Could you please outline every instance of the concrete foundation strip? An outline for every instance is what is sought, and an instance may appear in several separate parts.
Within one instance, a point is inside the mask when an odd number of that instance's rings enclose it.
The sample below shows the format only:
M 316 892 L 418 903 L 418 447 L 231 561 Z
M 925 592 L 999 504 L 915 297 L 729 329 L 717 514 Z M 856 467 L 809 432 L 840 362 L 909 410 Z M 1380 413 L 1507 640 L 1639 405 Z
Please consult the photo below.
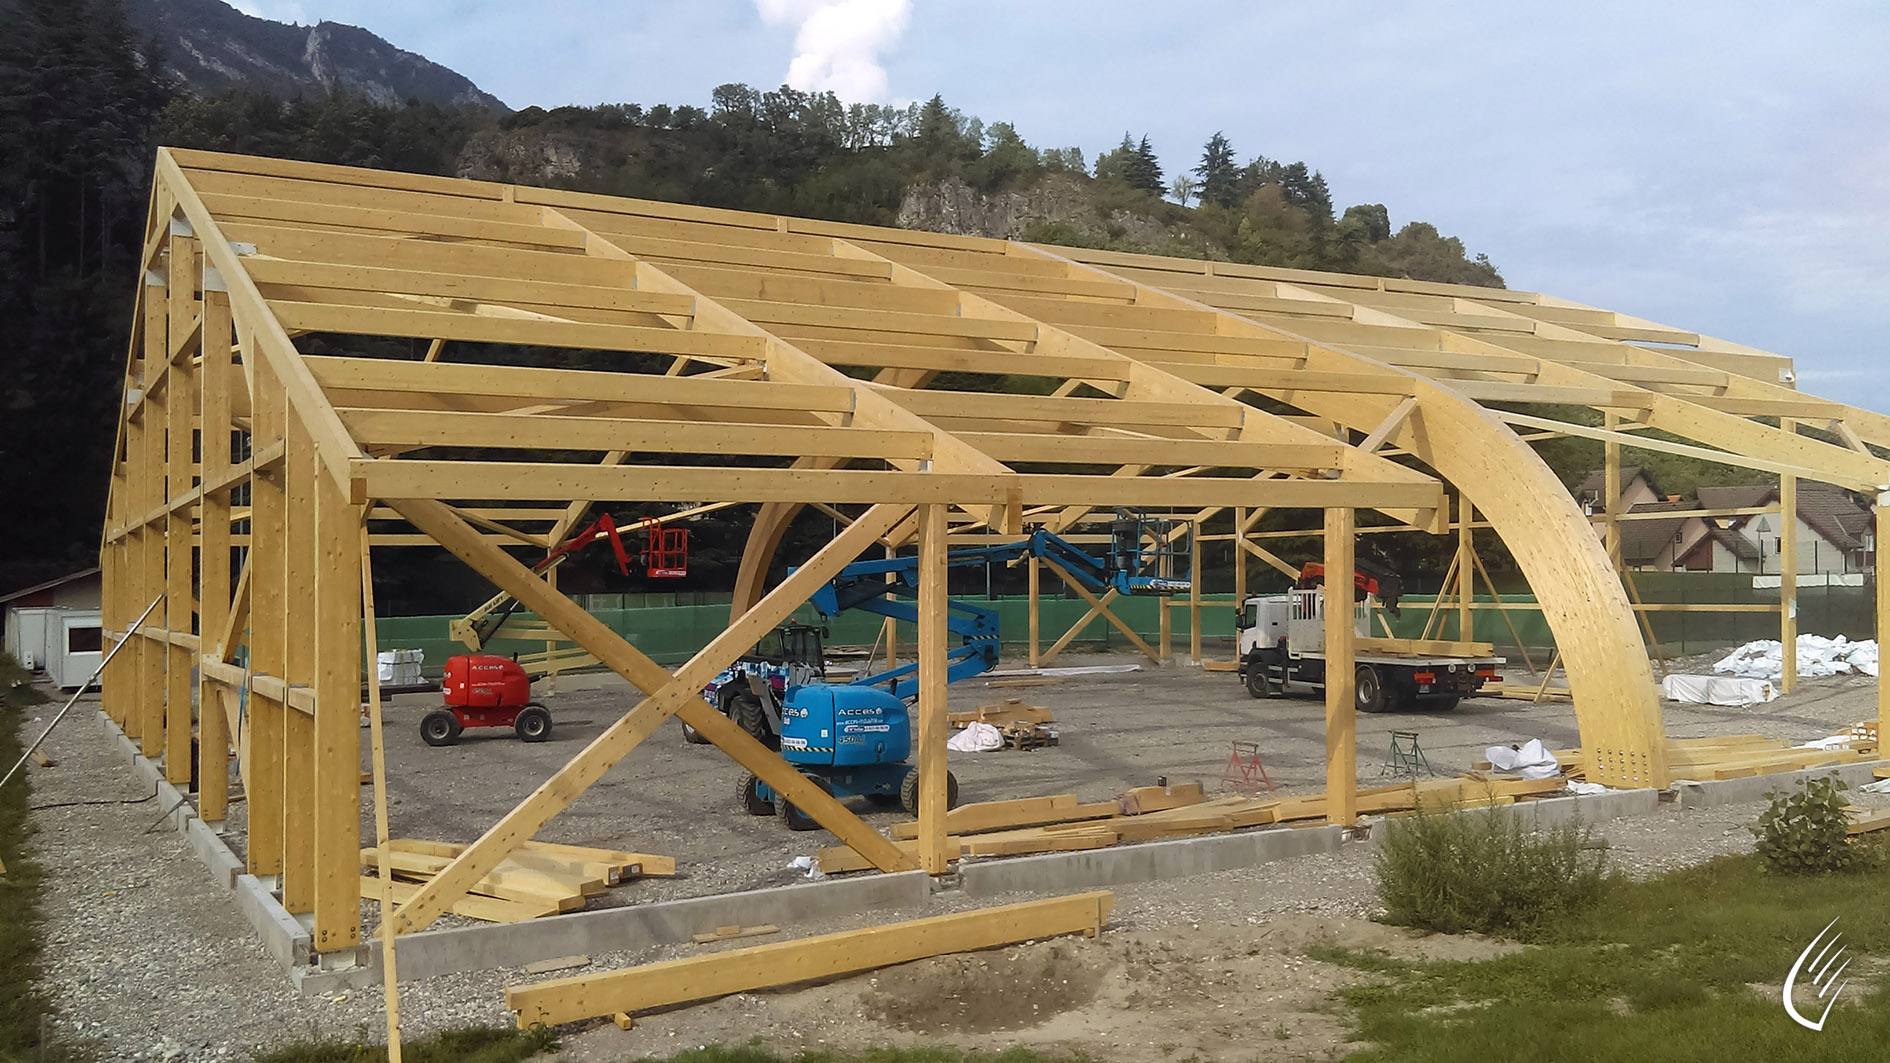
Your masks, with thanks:
M 693 935 L 736 923 L 772 923 L 790 926 L 864 910 L 921 908 L 929 904 L 935 886 L 926 872 L 910 871 L 575 913 L 515 923 L 427 931 L 401 936 L 399 946 L 402 980 L 513 967 L 580 953 L 593 954 L 691 942 Z M 1059 892 L 1197 875 L 1340 849 L 1346 830 L 1327 826 L 1261 829 L 1066 853 L 966 861 L 957 876 L 966 896 L 981 897 L 1017 892 Z M 318 969 L 309 931 L 280 905 L 269 884 L 243 871 L 244 865 L 113 721 L 101 711 L 98 718 L 143 782 L 156 786 L 159 806 L 174 810 L 166 817 L 223 889 L 230 890 L 267 951 L 308 994 L 380 984 L 380 943 L 374 940 L 327 969 Z M 1788 791 L 1810 778 L 1836 777 L 1855 787 L 1871 781 L 1883 760 L 1737 779 L 1674 783 L 1675 801 L 1685 809 L 1764 800 L 1769 792 Z M 1591 823 L 1656 811 L 1662 792 L 1639 789 L 1534 800 L 1501 807 L 1507 814 L 1529 816 L 1533 828 L 1579 819 Z

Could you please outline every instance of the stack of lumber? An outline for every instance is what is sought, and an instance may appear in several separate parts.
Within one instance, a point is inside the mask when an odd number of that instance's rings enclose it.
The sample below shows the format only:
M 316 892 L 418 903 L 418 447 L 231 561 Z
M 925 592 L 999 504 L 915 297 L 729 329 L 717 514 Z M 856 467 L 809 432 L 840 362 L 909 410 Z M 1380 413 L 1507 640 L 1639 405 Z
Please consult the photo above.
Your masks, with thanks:
M 1846 812 L 1850 820 L 1847 829 L 1847 836 L 1854 837 L 1858 835 L 1890 828 L 1890 809 L 1882 808 L 1867 808 L 1859 806 L 1846 806 Z
M 1002 728 L 1008 724 L 1017 723 L 1039 725 L 1055 723 L 1055 716 L 1046 708 L 1027 704 L 1019 699 L 1005 699 L 1001 704 L 981 706 L 979 709 L 947 713 L 948 724 L 955 729 L 961 729 L 973 722 L 981 722 Z
M 1099 849 L 1119 844 L 1224 832 L 1261 826 L 1325 819 L 1327 802 L 1323 795 L 1283 798 L 1237 795 L 1208 799 L 1199 783 L 1134 788 L 1112 801 L 1085 804 L 1073 795 L 963 805 L 946 814 L 946 854 L 952 859 Z M 1473 775 L 1359 790 L 1357 797 L 1358 814 L 1405 814 L 1423 803 L 1426 808 L 1474 807 L 1499 804 L 1560 792 L 1563 780 L 1494 780 Z M 863 870 L 873 866 L 848 846 L 821 849 L 817 863 L 823 874 Z M 896 846 L 913 855 L 918 851 L 916 822 L 896 824 L 888 831 Z
M 1027 704 L 1018 699 L 1007 699 L 1000 704 L 983 706 L 975 710 L 948 713 L 948 724 L 955 729 L 961 729 L 976 721 L 997 727 L 1003 736 L 1005 749 L 1029 750 L 1057 744 L 1060 735 L 1053 726 L 1055 717 L 1047 708 Z
M 1815 749 L 1794 747 L 1787 741 L 1754 734 L 1666 741 L 1666 758 L 1669 776 L 1674 779 L 1721 780 L 1779 773 L 1876 759 L 1872 742 L 1869 753 L 1856 748 Z
M 636 877 L 667 877 L 675 875 L 674 858 L 528 840 L 484 877 L 449 909 L 455 914 L 488 922 L 515 922 L 583 908 L 588 898 Z M 390 839 L 388 865 L 393 874 L 393 902 L 402 904 L 466 848 L 461 844 L 413 839 Z M 359 852 L 363 866 L 373 871 L 362 876 L 361 887 L 364 898 L 379 898 L 381 855 L 379 847 L 367 847 Z

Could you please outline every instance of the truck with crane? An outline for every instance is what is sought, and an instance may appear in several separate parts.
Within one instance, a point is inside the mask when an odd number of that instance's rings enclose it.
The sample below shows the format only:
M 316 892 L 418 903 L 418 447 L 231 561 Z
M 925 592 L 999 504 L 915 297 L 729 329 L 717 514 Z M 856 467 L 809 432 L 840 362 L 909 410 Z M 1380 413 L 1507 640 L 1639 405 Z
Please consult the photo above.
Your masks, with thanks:
M 1449 711 L 1490 684 L 1502 681 L 1496 671 L 1505 660 L 1492 655 L 1487 644 L 1377 638 L 1372 635 L 1372 616 L 1381 605 L 1395 617 L 1402 585 L 1396 576 L 1365 562 L 1354 574 L 1351 602 L 1357 639 L 1354 664 L 1356 706 L 1360 712 Z M 1250 696 L 1259 699 L 1285 693 L 1294 682 L 1323 689 L 1327 674 L 1325 622 L 1329 588 L 1322 565 L 1304 565 L 1294 586 L 1285 594 L 1248 597 L 1235 619 L 1239 637 L 1238 675 Z

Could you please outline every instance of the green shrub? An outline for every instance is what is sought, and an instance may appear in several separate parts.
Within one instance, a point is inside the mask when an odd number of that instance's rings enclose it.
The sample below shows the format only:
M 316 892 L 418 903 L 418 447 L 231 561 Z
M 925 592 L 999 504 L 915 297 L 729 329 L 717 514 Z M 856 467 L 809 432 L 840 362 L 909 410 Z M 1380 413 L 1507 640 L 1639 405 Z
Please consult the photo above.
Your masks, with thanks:
M 1590 844 L 1592 831 L 1575 822 L 1541 832 L 1527 830 L 1514 815 L 1496 808 L 1450 813 L 1420 808 L 1411 815 L 1391 822 L 1375 854 L 1379 898 L 1385 908 L 1385 922 L 1441 933 L 1479 932 L 1525 938 L 1598 903 L 1615 880 L 1604 852 Z
M 1867 862 L 1864 852 L 1848 844 L 1846 802 L 1840 794 L 1848 788 L 1842 780 L 1828 777 L 1805 780 L 1795 792 L 1770 794 L 1770 805 L 1751 829 L 1757 839 L 1757 851 L 1767 870 L 1780 874 L 1811 875 L 1862 869 Z

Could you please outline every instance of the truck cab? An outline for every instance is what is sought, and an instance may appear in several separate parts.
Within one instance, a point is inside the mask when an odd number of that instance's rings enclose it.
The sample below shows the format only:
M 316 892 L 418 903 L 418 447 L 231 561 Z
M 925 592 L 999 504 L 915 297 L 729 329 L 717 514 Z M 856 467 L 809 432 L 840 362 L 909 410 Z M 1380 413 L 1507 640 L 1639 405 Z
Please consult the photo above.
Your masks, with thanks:
M 1373 637 L 1371 624 L 1378 602 L 1368 593 L 1354 608 L 1354 629 L 1360 641 L 1355 654 L 1355 687 L 1358 711 L 1452 711 L 1464 697 L 1476 696 L 1488 683 L 1501 681 L 1495 670 L 1505 662 L 1487 652 L 1489 647 Z M 1268 698 L 1285 692 L 1296 682 L 1323 689 L 1325 682 L 1325 590 L 1296 588 L 1284 594 L 1248 597 L 1237 617 L 1240 678 L 1252 698 Z M 1447 652 L 1472 647 L 1475 653 Z

